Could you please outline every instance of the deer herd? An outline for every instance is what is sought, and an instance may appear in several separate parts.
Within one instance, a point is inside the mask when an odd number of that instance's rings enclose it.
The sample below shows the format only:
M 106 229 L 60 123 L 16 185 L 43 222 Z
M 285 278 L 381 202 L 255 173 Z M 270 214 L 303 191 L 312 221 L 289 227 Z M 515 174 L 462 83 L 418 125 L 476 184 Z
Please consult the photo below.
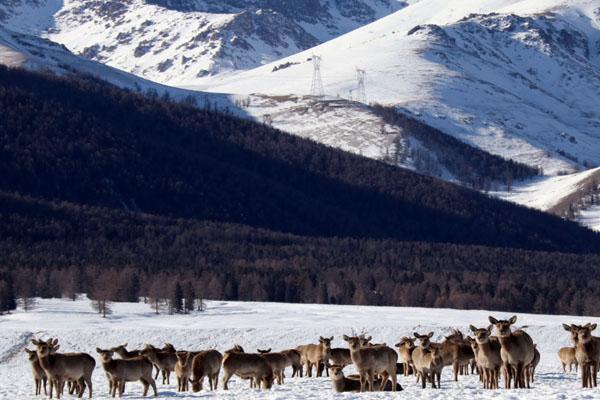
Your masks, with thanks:
M 239 344 L 222 353 L 214 349 L 199 351 L 177 351 L 170 343 L 159 349 L 147 343 L 142 350 L 127 351 L 127 344 L 106 349 L 96 348 L 99 362 L 107 378 L 109 393 L 112 397 L 123 395 L 127 382 L 139 381 L 143 386 L 143 396 L 147 395 L 149 388 L 157 395 L 156 379 L 161 375 L 162 384 L 170 384 L 171 372 L 176 376 L 178 392 L 202 391 L 205 377 L 211 390 L 216 390 L 221 372 L 223 389 L 227 390 L 230 379 L 234 376 L 248 381 L 251 388 L 270 389 L 274 382 L 280 385 L 284 384 L 286 368 L 292 368 L 292 377 L 314 376 L 330 376 L 333 390 L 337 392 L 356 391 L 399 391 L 403 389 L 397 381 L 397 375 L 414 375 L 424 389 L 429 382 L 432 388 L 440 388 L 442 368 L 452 366 L 452 376 L 456 382 L 460 374 L 477 373 L 482 386 L 487 389 L 498 389 L 501 375 L 506 388 L 529 388 L 540 360 L 540 354 L 530 335 L 521 329 L 513 330 L 517 317 L 506 320 L 498 320 L 489 316 L 490 325 L 480 328 L 470 325 L 472 336 L 465 336 L 457 330 L 440 342 L 432 342 L 433 332 L 425 334 L 415 332 L 413 337 L 404 337 L 395 345 L 397 351 L 383 343 L 371 343 L 372 338 L 365 335 L 352 336 L 342 335 L 348 348 L 331 348 L 333 337 L 320 337 L 318 344 L 308 344 L 277 352 L 258 348 L 256 353 L 247 353 Z M 81 398 L 86 390 L 92 398 L 92 375 L 96 366 L 95 358 L 85 353 L 59 353 L 58 339 L 45 340 L 32 339 L 35 350 L 25 349 L 32 367 L 36 395 L 43 394 L 60 398 L 65 390 Z M 596 387 L 596 377 L 600 363 L 600 337 L 591 336 L 597 324 L 575 325 L 562 324 L 569 333 L 573 346 L 561 348 L 558 353 L 564 372 L 580 368 L 583 388 Z M 358 373 L 346 376 L 342 369 L 352 364 Z

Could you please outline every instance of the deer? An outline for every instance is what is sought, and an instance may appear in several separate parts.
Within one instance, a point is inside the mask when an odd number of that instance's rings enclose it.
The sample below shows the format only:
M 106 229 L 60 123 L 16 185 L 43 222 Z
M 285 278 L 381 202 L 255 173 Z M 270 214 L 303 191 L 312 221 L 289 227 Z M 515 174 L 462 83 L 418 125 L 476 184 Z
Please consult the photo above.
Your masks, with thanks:
M 267 361 L 272 368 L 274 377 L 275 377 L 278 385 L 284 384 L 284 372 L 286 365 L 286 359 L 284 355 L 280 353 L 271 353 L 271 348 L 265 350 L 257 349 L 257 352 L 263 356 Z
M 272 386 L 274 377 L 272 368 L 264 357 L 260 354 L 244 353 L 240 346 L 237 346 L 232 349 L 225 352 L 222 363 L 223 373 L 223 389 L 228 391 L 228 383 L 230 379 L 234 374 L 244 379 L 251 379 L 251 388 L 253 383 L 257 388 L 270 389 Z
M 538 349 L 536 344 L 534 344 L 534 356 L 533 360 L 531 364 L 527 366 L 527 371 L 529 378 L 531 382 L 534 382 L 535 376 L 535 371 L 540 361 L 541 357 L 541 356 Z
M 345 377 L 343 371 L 344 366 L 336 365 L 329 365 L 331 371 L 332 385 L 334 392 L 340 393 L 345 392 L 359 392 L 361 387 L 360 382 L 360 377 L 356 375 Z M 392 391 L 392 383 L 388 380 L 385 384 L 384 391 Z M 396 391 L 402 391 L 403 387 L 398 383 L 396 385 Z M 374 381 L 374 385 L 381 385 L 380 380 L 376 379 Z
M 301 354 L 303 364 L 306 365 L 307 376 L 312 378 L 312 369 L 314 365 L 317 370 L 316 377 L 322 377 L 322 369 L 319 369 L 319 365 L 323 364 L 325 367 L 328 363 L 331 350 L 331 343 L 333 340 L 333 336 L 329 338 L 325 338 L 321 336 L 318 345 L 312 344 L 302 345 L 296 348 Z
M 219 373 L 221 369 L 221 365 L 223 361 L 223 356 L 218 350 L 205 350 L 197 353 L 192 359 L 191 376 L 190 383 L 192 383 L 192 389 L 194 392 L 198 392 L 202 390 L 203 386 L 204 377 L 207 377 L 209 382 L 210 390 L 217 390 Z
M 303 373 L 302 368 L 302 359 L 301 355 L 299 351 L 295 349 L 289 349 L 279 352 L 286 358 L 286 367 L 291 366 L 293 371 L 292 373 L 292 377 L 298 376 L 302 377 Z
M 382 377 L 379 390 L 383 390 L 388 379 L 391 378 L 392 384 L 392 391 L 396 391 L 397 378 L 396 373 L 398 355 L 394 350 L 386 346 L 361 347 L 360 338 L 355 336 L 351 337 L 344 334 L 343 340 L 347 342 L 350 350 L 351 358 L 360 376 L 360 391 L 365 392 L 368 386 L 369 391 L 374 391 L 374 378 L 377 373 Z
M 47 377 L 45 372 L 40 365 L 38 356 L 36 351 L 26 348 L 23 350 L 27 353 L 29 362 L 31 363 L 32 373 L 35 384 L 35 395 L 41 395 L 41 390 L 43 385 L 44 395 L 47 395 Z
M 412 357 L 415 370 L 421 381 L 423 390 L 424 388 L 425 390 L 428 379 L 431 383 L 433 388 L 441 388 L 441 373 L 444 366 L 444 362 L 439 345 L 435 347 L 430 340 L 433 335 L 433 331 L 425 335 L 414 332 L 415 338 L 419 340 L 419 345 L 413 350 Z M 436 378 L 437 380 L 437 387 L 436 384 Z
M 183 392 L 188 391 L 188 382 L 192 372 L 192 361 L 194 357 L 199 352 L 181 351 L 177 351 L 175 354 L 177 358 L 177 361 L 174 368 L 174 372 L 176 376 L 177 380 L 178 392 Z
M 461 331 L 455 329 L 451 335 L 445 337 L 444 343 L 432 343 L 432 346 L 440 347 L 440 352 L 444 361 L 445 366 L 450 366 L 451 364 L 453 368 L 454 380 L 458 382 L 458 376 L 462 366 L 469 364 L 474 355 L 470 344 L 466 342 Z
M 474 339 L 470 340 L 475 342 L 475 346 L 472 346 L 474 352 L 477 365 L 480 369 L 480 377 L 486 389 L 498 389 L 499 372 L 503 364 L 501 356 L 501 346 L 497 337 L 492 336 L 493 325 L 490 325 L 486 328 L 480 328 L 470 325 L 470 329 L 474 335 Z
M 514 388 L 530 388 L 529 379 L 527 375 L 526 367 L 532 363 L 535 355 L 535 348 L 532 338 L 525 331 L 521 330 L 512 331 L 511 326 L 515 324 L 517 320 L 517 316 L 513 316 L 507 320 L 499 320 L 489 315 L 489 322 L 494 325 L 498 333 L 498 337 L 501 347 L 501 358 L 504 366 L 505 382 L 505 388 L 509 390 L 511 377 L 513 378 L 514 384 Z
M 596 329 L 597 325 L 589 323 L 583 326 L 571 325 L 570 324 L 569 329 L 565 328 L 570 331 L 572 335 L 577 335 L 575 350 L 575 354 L 577 362 L 581 369 L 582 383 L 582 388 L 597 387 L 597 374 L 600 357 L 600 338 L 592 336 L 591 332 Z
M 164 349 L 158 349 L 153 346 L 149 344 L 146 344 L 144 349 L 141 352 L 142 355 L 150 360 L 162 373 L 162 384 L 170 384 L 170 376 L 171 372 L 174 372 L 175 365 L 177 362 L 177 358 L 175 352 L 171 350 L 172 347 L 165 351 Z M 156 377 L 159 375 L 157 373 Z
M 41 366 L 50 382 L 50 398 L 53 398 L 53 386 L 56 390 L 56 396 L 60 399 L 62 389 L 65 381 L 70 380 L 78 381 L 83 380 L 87 386 L 90 399 L 92 396 L 92 376 L 96 363 L 93 357 L 86 353 L 75 353 L 63 354 L 57 353 L 59 347 L 57 339 L 50 339 L 47 341 L 32 339 L 32 344 L 36 346 L 36 352 Z M 85 390 L 85 386 L 78 387 L 78 396 L 81 398 Z
M 570 373 L 573 369 L 573 365 L 575 365 L 575 371 L 578 372 L 578 365 L 577 360 L 575 355 L 576 349 L 575 347 L 562 347 L 558 352 L 558 356 L 563 368 L 563 372 L 567 373 L 566 368 L 568 365 Z
M 404 364 L 403 373 L 404 376 L 408 376 L 410 371 L 411 366 L 414 370 L 413 358 L 412 360 L 412 354 L 415 348 L 414 339 L 407 337 L 402 337 L 400 342 L 395 344 L 402 359 Z
M 157 391 L 155 381 L 152 375 L 153 369 L 152 363 L 144 357 L 140 357 L 127 359 L 113 359 L 114 351 L 107 349 L 96 348 L 96 352 L 100 355 L 101 364 L 105 372 L 112 382 L 112 397 L 115 397 L 116 391 L 119 390 L 119 398 L 123 395 L 126 382 L 140 381 L 144 387 L 143 396 L 147 396 L 149 386 L 151 386 L 156 397 Z

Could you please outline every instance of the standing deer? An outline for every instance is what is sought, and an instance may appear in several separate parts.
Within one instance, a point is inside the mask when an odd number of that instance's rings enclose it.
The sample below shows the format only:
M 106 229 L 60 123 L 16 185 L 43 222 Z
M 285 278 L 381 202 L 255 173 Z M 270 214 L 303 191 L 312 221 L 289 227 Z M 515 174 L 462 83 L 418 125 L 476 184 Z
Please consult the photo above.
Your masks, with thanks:
M 150 360 L 152 364 L 156 365 L 162 373 L 162 384 L 170 384 L 170 376 L 171 372 L 174 372 L 175 365 L 177 362 L 177 358 L 175 352 L 170 349 L 166 351 L 158 349 L 153 346 L 147 343 L 145 347 L 141 352 L 142 355 Z
M 407 337 L 403 337 L 400 342 L 395 345 L 395 347 L 398 347 L 398 351 L 403 361 L 404 365 L 403 372 L 404 376 L 408 376 L 410 371 L 411 366 L 414 370 L 414 365 L 412 357 L 412 354 L 415 348 L 414 339 Z
M 276 379 L 278 385 L 284 384 L 284 372 L 286 365 L 286 359 L 284 355 L 280 353 L 272 353 L 270 348 L 266 350 L 257 349 L 257 352 L 263 356 L 267 361 L 273 370 L 273 374 Z
M 119 398 L 123 395 L 126 382 L 140 381 L 144 387 L 143 396 L 147 396 L 149 386 L 152 386 L 155 397 L 157 393 L 156 385 L 152 374 L 153 367 L 151 362 L 144 357 L 140 357 L 127 359 L 113 359 L 114 352 L 111 350 L 107 350 L 96 348 L 97 353 L 99 354 L 102 366 L 112 382 L 112 390 L 111 394 L 114 398 L 117 391 L 119 391 Z
M 331 343 L 333 340 L 333 336 L 329 338 L 320 337 L 318 346 L 314 344 L 302 345 L 296 348 L 301 354 L 303 363 L 306 367 L 307 376 L 312 378 L 312 369 L 314 365 L 317 372 L 317 377 L 322 377 L 322 369 L 319 369 L 319 364 L 328 365 L 331 349 Z
M 210 390 L 217 390 L 218 380 L 220 370 L 223 359 L 223 355 L 217 350 L 207 350 L 199 352 L 194 356 L 192 361 L 191 376 L 190 382 L 192 383 L 192 390 L 195 392 L 201 391 L 203 386 L 204 377 L 208 378 Z
M 426 383 L 429 379 L 432 385 L 432 388 L 436 388 L 436 378 L 437 380 L 437 388 L 440 388 L 441 384 L 441 373 L 444 366 L 444 361 L 442 357 L 441 351 L 439 346 L 435 346 L 430 340 L 433 335 L 433 331 L 424 336 L 416 332 L 414 334 L 415 338 L 419 339 L 419 345 L 414 350 L 412 354 L 413 361 L 416 372 L 421 381 L 423 390 L 426 388 Z
M 517 317 L 513 316 L 508 320 L 498 320 L 490 315 L 489 320 L 496 328 L 501 348 L 501 357 L 503 362 L 505 377 L 505 388 L 509 390 L 511 377 L 514 382 L 514 388 L 530 388 L 528 375 L 526 369 L 533 361 L 535 354 L 535 349 L 533 341 L 529 335 L 523 330 L 517 330 L 512 333 L 511 326 L 516 323 Z
M 32 343 L 38 348 L 36 350 L 40 365 L 45 372 L 50 382 L 50 398 L 53 398 L 53 386 L 56 390 L 57 398 L 60 399 L 61 391 L 66 380 L 72 380 L 76 382 L 83 380 L 88 387 L 89 398 L 92 398 L 92 389 L 93 385 L 91 379 L 96 363 L 93 357 L 85 353 L 77 353 L 61 354 L 56 352 L 59 348 L 57 339 L 49 339 L 46 343 L 45 341 L 32 339 Z M 85 390 L 85 386 L 81 386 L 78 391 L 78 396 L 81 398 Z
M 241 347 L 237 346 L 232 349 L 225 352 L 222 363 L 223 373 L 223 389 L 228 391 L 228 383 L 230 379 L 234 374 L 244 379 L 251 379 L 251 387 L 253 383 L 258 388 L 271 389 L 273 382 L 273 370 L 265 358 L 260 354 L 251 354 L 240 351 Z
M 568 330 L 573 334 L 577 334 L 577 341 L 575 353 L 576 358 L 581 370 L 582 382 L 582 388 L 597 387 L 597 376 L 598 366 L 600 359 L 600 338 L 592 336 L 591 332 L 596 329 L 597 325 L 589 323 L 583 326 L 570 325 Z
M 458 376 L 462 366 L 468 365 L 474 356 L 473 352 L 469 343 L 465 341 L 463 334 L 458 330 L 455 329 L 451 335 L 445 337 L 444 341 L 440 343 L 432 343 L 432 346 L 439 347 L 445 366 L 448 366 L 452 365 L 453 369 L 454 380 L 458 382 Z
M 47 377 L 45 372 L 40 365 L 38 356 L 36 351 L 31 350 L 26 348 L 25 351 L 28 355 L 28 359 L 31 363 L 32 373 L 34 379 L 35 385 L 35 395 L 41 395 L 42 384 L 44 391 L 44 395 L 47 395 Z
M 575 364 L 575 371 L 578 372 L 578 365 L 576 357 L 576 347 L 563 347 L 558 351 L 558 356 L 561 362 L 563 368 L 563 372 L 566 372 L 566 367 L 569 366 L 569 372 L 572 372 L 573 366 Z
M 286 367 L 291 366 L 292 368 L 292 377 L 298 376 L 301 377 L 303 376 L 302 365 L 302 357 L 299 351 L 295 349 L 289 349 L 279 352 L 285 357 L 286 361 Z
M 480 377 L 484 384 L 484 388 L 491 389 L 498 389 L 499 373 L 503 363 L 501 356 L 501 346 L 497 337 L 492 336 L 493 324 L 485 328 L 480 328 L 470 325 L 470 329 L 473 333 L 475 338 L 473 339 L 476 343 L 474 349 L 475 357 L 477 365 L 480 369 Z
M 374 379 L 376 374 L 381 376 L 381 382 L 379 390 L 383 390 L 388 379 L 391 378 L 392 382 L 392 391 L 396 391 L 397 375 L 396 377 L 398 355 L 394 350 L 386 346 L 361 347 L 360 338 L 355 336 L 351 337 L 344 335 L 343 340 L 347 342 L 350 350 L 351 358 L 360 376 L 361 392 L 365 392 L 368 386 L 369 391 L 374 391 Z
M 188 391 L 188 382 L 192 372 L 192 361 L 194 357 L 199 352 L 181 351 L 176 351 L 177 362 L 174 368 L 174 372 L 177 378 L 178 392 L 184 392 Z

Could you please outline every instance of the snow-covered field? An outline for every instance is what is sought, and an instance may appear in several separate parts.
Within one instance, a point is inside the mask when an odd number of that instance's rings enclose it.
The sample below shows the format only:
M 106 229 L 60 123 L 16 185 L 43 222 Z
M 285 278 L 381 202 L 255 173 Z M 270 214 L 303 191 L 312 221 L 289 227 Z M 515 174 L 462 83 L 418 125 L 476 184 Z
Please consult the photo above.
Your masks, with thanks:
M 128 342 L 130 348 L 141 347 L 145 342 L 160 345 L 170 341 L 177 349 L 197 349 L 216 348 L 222 351 L 237 343 L 251 351 L 257 348 L 272 347 L 274 351 L 316 341 L 320 335 L 334 337 L 333 347 L 346 347 L 341 338 L 343 334 L 367 332 L 378 342 L 396 343 L 400 337 L 415 332 L 435 332 L 434 339 L 440 340 L 455 327 L 467 332 L 468 325 L 487 326 L 487 315 L 506 316 L 510 313 L 442 309 L 354 306 L 306 305 L 267 303 L 209 301 L 207 311 L 190 315 L 154 315 L 148 305 L 126 303 L 114 304 L 114 314 L 103 320 L 92 310 L 88 300 L 40 300 L 36 309 L 26 313 L 20 310 L 10 315 L 0 317 L 0 399 L 21 399 L 34 398 L 29 366 L 23 349 L 33 337 L 39 338 L 58 337 L 63 351 L 84 351 L 96 356 L 95 347 L 107 347 Z M 205 398 L 252 399 L 392 398 L 453 398 L 457 399 L 502 398 L 511 399 L 600 398 L 600 389 L 582 389 L 575 373 L 563 374 L 556 353 L 559 348 L 570 344 L 568 334 L 561 328 L 561 323 L 600 322 L 599 318 L 518 314 L 518 325 L 524 325 L 537 344 L 542 356 L 533 388 L 529 390 L 482 390 L 476 376 L 461 376 L 458 383 L 452 380 L 448 367 L 443 372 L 441 390 L 421 389 L 411 377 L 399 379 L 405 390 L 401 393 L 349 394 L 333 394 L 329 378 L 290 378 L 291 371 L 287 372 L 286 383 L 264 392 L 247 389 L 247 382 L 233 379 L 230 392 L 222 391 L 178 394 L 174 385 L 158 385 L 160 397 L 182 399 Z M 106 379 L 98 362 L 93 378 L 95 398 L 108 398 Z M 127 398 L 141 398 L 141 386 L 132 382 L 128 387 Z

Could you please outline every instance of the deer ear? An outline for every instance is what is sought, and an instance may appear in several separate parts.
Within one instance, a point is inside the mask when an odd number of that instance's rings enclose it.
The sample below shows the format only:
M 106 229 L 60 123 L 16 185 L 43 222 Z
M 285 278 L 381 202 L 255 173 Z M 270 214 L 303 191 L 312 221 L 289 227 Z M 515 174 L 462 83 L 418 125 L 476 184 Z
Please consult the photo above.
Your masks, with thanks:
M 513 316 L 509 319 L 510 324 L 512 324 L 516 323 L 517 319 L 517 316 L 515 315 Z
M 494 325 L 490 325 L 487 327 L 488 333 L 492 334 L 491 333 L 493 330 Z
M 596 329 L 597 325 L 597 323 L 594 323 L 590 325 L 589 328 L 589 329 L 593 331 L 594 330 Z
M 349 341 L 349 337 L 348 336 L 344 334 L 342 338 L 343 338 L 344 341 Z
M 128 342 L 122 345 L 122 346 L 126 348 L 128 346 Z
M 24 351 L 29 354 L 33 353 L 33 351 L 27 348 L 25 348 Z
M 101 349 L 97 347 L 96 350 L 97 353 L 101 353 L 103 351 Z
M 429 332 L 428 335 L 429 339 L 430 338 L 434 335 L 434 332 Z
M 474 332 L 478 329 L 473 325 L 470 325 L 469 328 L 472 332 Z
M 58 343 L 58 339 L 57 338 L 53 338 L 55 339 L 51 339 L 49 342 L 53 345 L 56 345 Z
M 31 342 L 32 344 L 37 346 L 37 344 L 38 346 L 40 342 L 39 341 L 35 339 L 31 339 Z
M 334 339 L 334 336 L 332 336 L 328 339 L 331 341 L 335 340 Z
M 372 336 L 370 336 L 365 340 L 370 341 L 372 340 Z
M 416 336 L 414 337 L 418 339 L 420 336 L 417 332 L 413 332 L 413 335 Z
M 397 343 L 393 346 L 396 347 L 400 347 L 401 346 L 401 342 Z
M 494 324 L 498 323 L 498 320 L 491 316 L 489 316 L 488 319 L 490 323 L 496 325 Z
M 58 346 L 54 346 L 51 351 L 53 355 L 55 353 L 60 349 L 60 345 L 56 345 Z
M 569 332 L 571 332 L 573 330 L 572 326 L 570 326 L 566 324 L 563 323 L 562 325 L 565 330 Z

